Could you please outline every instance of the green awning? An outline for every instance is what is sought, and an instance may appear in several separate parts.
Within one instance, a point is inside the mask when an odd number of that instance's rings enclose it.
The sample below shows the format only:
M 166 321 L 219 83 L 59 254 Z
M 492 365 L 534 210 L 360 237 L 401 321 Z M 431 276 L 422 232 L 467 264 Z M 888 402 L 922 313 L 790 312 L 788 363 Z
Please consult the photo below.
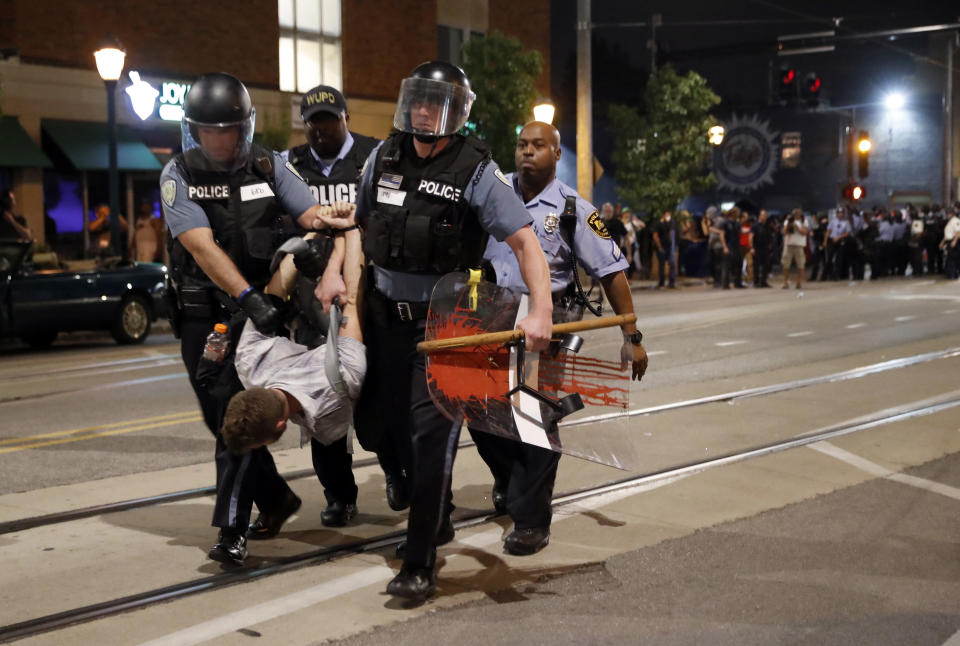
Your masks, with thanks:
M 0 118 L 0 166 L 13 167 L 44 168 L 51 167 L 51 162 L 42 151 L 30 138 L 24 130 L 16 117 L 9 116 Z
M 67 157 L 77 170 L 109 170 L 108 134 L 107 124 L 102 123 L 53 120 L 43 120 L 41 124 L 43 129 Z M 122 171 L 135 171 L 162 170 L 161 164 L 131 128 L 118 124 L 117 141 L 117 155 L 118 169 Z

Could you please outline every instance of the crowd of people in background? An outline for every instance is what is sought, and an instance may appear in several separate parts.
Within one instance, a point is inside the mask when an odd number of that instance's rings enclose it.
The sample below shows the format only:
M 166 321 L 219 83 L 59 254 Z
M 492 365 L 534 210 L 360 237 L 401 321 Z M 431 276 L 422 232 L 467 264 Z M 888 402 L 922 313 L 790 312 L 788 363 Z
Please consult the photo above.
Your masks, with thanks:
M 722 211 L 711 205 L 701 214 L 667 211 L 647 220 L 627 208 L 606 203 L 600 209 L 608 231 L 630 263 L 628 278 L 646 280 L 657 278 L 657 288 L 675 288 L 677 276 L 707 277 L 715 288 L 771 287 L 768 279 L 778 268 L 782 273 L 784 290 L 792 285 L 799 289 L 808 281 L 876 280 L 884 277 L 938 275 L 951 279 L 960 278 L 960 201 L 948 207 L 932 205 L 861 209 L 840 206 L 827 212 L 805 213 L 800 206 L 785 214 L 772 214 L 761 208 L 756 214 L 736 206 Z

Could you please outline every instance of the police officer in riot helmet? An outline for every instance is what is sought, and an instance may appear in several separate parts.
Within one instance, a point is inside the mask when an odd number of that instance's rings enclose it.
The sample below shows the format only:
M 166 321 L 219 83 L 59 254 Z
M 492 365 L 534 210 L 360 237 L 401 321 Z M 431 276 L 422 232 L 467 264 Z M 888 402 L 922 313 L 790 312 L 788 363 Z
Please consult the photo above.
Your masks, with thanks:
M 552 308 L 548 270 L 529 215 L 481 141 L 458 133 L 467 120 L 474 97 L 465 73 L 453 64 L 435 61 L 422 64 L 402 81 L 394 121 L 394 132 L 368 159 L 358 191 L 357 219 L 365 229 L 364 252 L 370 263 L 364 337 L 368 350 L 368 371 L 354 417 L 357 435 L 364 447 L 376 452 L 389 481 L 401 480 L 409 495 L 410 513 L 401 571 L 386 587 L 390 595 L 422 601 L 435 592 L 436 546 L 452 540 L 450 477 L 461 425 L 450 421 L 434 406 L 427 389 L 424 356 L 416 351 L 416 343 L 424 339 L 428 306 L 433 287 L 445 273 L 479 267 L 488 235 L 505 242 L 516 252 L 522 277 L 531 294 L 530 314 L 516 324 L 525 331 L 527 346 L 534 352 L 545 348 L 550 340 Z M 344 290 L 337 271 L 329 270 L 317 291 L 325 305 Z M 391 497 L 388 486 L 388 501 L 400 507 L 406 501 Z
M 318 228 L 332 222 L 329 207 L 322 211 L 301 177 L 279 155 L 253 143 L 255 112 L 245 85 L 229 74 L 215 73 L 198 78 L 186 95 L 182 125 L 182 153 L 174 157 L 163 169 L 160 181 L 165 220 L 170 231 L 171 274 L 175 285 L 176 323 L 181 342 L 181 354 L 207 426 L 216 437 L 217 497 L 212 524 L 220 529 L 218 541 L 208 554 L 216 561 L 239 564 L 246 556 L 246 538 L 270 538 L 300 505 L 300 500 L 280 477 L 268 450 L 260 448 L 241 456 L 230 454 L 218 434 L 227 401 L 241 387 L 230 362 L 212 366 L 201 361 L 205 340 L 217 322 L 229 322 L 234 347 L 245 315 L 263 332 L 272 333 L 282 325 L 281 311 L 260 289 L 269 281 L 270 260 L 275 250 L 294 229 L 289 214 L 305 229 Z M 248 521 L 254 501 L 261 513 L 251 526 Z
M 301 114 L 306 142 L 282 153 L 304 178 L 320 204 L 327 205 L 339 201 L 356 202 L 357 186 L 364 163 L 380 140 L 352 132 L 348 129 L 349 115 L 346 102 L 341 92 L 333 87 L 320 85 L 305 93 L 301 101 Z M 327 446 L 311 437 L 311 452 L 316 473 L 323 486 L 328 505 L 321 515 L 321 522 L 326 526 L 342 526 L 355 517 L 358 490 L 352 471 L 352 456 L 348 449 L 347 438 L 343 437 Z M 325 342 L 329 319 L 314 296 L 315 281 L 300 273 L 297 279 L 294 300 L 297 306 L 295 341 L 313 349 Z M 312 246 L 330 242 L 328 238 L 319 238 L 310 242 Z

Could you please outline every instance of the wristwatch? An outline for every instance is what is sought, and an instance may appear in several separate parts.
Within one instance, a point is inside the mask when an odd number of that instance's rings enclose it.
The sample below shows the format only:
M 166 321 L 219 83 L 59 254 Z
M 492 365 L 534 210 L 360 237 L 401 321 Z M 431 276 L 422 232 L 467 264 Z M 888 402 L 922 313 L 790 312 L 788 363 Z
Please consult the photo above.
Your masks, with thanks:
M 641 332 L 638 330 L 630 334 L 624 333 L 623 336 L 624 340 L 630 342 L 634 345 L 642 345 L 643 336 Z

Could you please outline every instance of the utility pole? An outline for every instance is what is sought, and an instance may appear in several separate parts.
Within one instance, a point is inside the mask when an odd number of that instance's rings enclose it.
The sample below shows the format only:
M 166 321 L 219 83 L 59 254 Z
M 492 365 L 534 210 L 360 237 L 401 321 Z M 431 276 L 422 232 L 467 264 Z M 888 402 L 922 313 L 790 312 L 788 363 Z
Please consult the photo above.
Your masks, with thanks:
M 577 191 L 586 200 L 592 203 L 592 192 L 594 183 L 593 170 L 592 126 L 591 37 L 591 21 L 590 0 L 577 0 L 577 146 Z
M 953 192 L 953 91 L 953 69 L 955 45 L 959 38 L 957 34 L 951 34 L 947 40 L 946 61 L 946 76 L 944 110 L 944 168 L 943 203 L 945 207 L 952 203 L 954 197 Z

